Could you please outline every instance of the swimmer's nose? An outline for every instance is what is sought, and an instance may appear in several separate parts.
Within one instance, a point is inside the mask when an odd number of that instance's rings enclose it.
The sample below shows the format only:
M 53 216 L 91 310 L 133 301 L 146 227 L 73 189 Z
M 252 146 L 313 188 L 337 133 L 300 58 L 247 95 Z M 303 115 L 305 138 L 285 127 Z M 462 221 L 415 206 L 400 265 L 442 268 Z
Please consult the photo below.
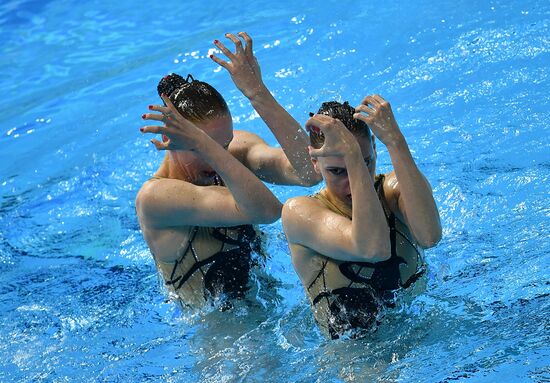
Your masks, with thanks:
M 349 180 L 346 185 L 345 190 L 346 194 L 352 195 L 351 194 L 351 188 L 349 182 Z

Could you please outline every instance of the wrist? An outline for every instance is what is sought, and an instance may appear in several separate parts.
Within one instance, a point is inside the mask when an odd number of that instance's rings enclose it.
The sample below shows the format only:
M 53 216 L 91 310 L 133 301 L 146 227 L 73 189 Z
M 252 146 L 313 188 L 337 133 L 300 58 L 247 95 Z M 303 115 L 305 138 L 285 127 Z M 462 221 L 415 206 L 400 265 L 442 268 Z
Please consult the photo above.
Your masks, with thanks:
M 262 82 L 258 86 L 251 90 L 246 92 L 243 92 L 246 97 L 254 104 L 255 103 L 261 102 L 268 99 L 273 97 L 267 88 Z
M 404 136 L 399 132 L 399 134 L 395 135 L 390 142 L 386 143 L 384 143 L 388 149 L 388 151 L 390 151 L 394 150 L 399 151 L 406 148 L 408 149 L 408 145 L 406 141 Z
M 352 163 L 356 161 L 363 162 L 361 148 L 356 140 L 353 140 L 353 141 L 346 144 L 347 148 L 347 149 L 344 153 L 344 159 L 346 163 Z
M 203 158 L 211 151 L 213 146 L 218 144 L 209 136 L 203 131 L 201 129 L 196 138 L 194 148 L 190 150 L 192 151 L 197 155 Z

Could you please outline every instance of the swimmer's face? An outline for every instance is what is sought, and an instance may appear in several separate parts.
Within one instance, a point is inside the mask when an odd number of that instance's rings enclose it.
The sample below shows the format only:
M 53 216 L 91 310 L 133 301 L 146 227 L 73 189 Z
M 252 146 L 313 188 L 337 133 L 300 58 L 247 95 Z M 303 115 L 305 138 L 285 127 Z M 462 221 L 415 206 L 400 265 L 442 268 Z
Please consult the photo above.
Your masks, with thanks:
M 211 185 L 216 175 L 215 170 L 206 162 L 190 151 L 173 151 L 172 155 L 175 162 L 186 171 L 195 184 L 200 185 Z M 215 141 L 223 147 L 227 149 L 233 138 L 233 128 L 232 121 L 230 116 L 220 118 L 195 124 L 205 132 Z
M 320 157 L 316 160 L 312 159 L 316 171 L 321 174 L 326 184 L 327 189 L 335 196 L 342 201 L 351 206 L 352 198 L 348 175 L 344 159 L 341 157 Z M 370 174 L 374 181 L 376 162 L 376 152 L 373 144 L 374 138 L 371 140 L 364 136 L 356 136 L 358 142 L 360 146 L 363 158 Z

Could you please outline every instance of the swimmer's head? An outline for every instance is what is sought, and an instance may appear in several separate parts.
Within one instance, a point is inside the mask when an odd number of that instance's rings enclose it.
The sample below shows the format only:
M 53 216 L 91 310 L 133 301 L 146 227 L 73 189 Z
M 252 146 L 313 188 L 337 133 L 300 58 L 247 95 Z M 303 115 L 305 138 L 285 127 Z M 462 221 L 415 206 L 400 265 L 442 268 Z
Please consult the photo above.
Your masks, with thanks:
M 228 106 L 220 93 L 209 84 L 196 80 L 189 74 L 186 79 L 177 74 L 171 74 L 160 80 L 157 89 L 159 95 L 163 94 L 167 95 L 180 114 L 201 129 L 222 147 L 228 147 L 233 137 L 233 129 L 231 116 Z M 180 176 L 184 179 L 197 185 L 211 185 L 215 174 L 214 170 L 208 163 L 191 151 L 167 151 L 165 161 L 169 166 L 179 170 Z M 163 134 L 163 141 L 167 141 L 168 137 Z
M 159 95 L 164 94 L 168 96 L 181 115 L 188 120 L 194 123 L 200 123 L 224 117 L 231 117 L 229 109 L 224 99 L 217 90 L 207 83 L 196 80 L 189 74 L 186 79 L 177 74 L 173 73 L 160 80 L 157 89 Z
M 372 140 L 370 129 L 367 124 L 363 121 L 352 118 L 355 110 L 347 101 L 343 103 L 335 101 L 331 101 L 329 102 L 324 102 L 318 110 L 317 114 L 323 114 L 339 120 L 343 123 L 348 130 L 358 137 L 362 136 L 366 137 L 370 140 Z M 325 137 L 319 129 L 309 129 L 310 144 L 313 148 L 318 149 L 322 147 L 324 143 Z M 311 112 L 309 116 L 314 116 Z

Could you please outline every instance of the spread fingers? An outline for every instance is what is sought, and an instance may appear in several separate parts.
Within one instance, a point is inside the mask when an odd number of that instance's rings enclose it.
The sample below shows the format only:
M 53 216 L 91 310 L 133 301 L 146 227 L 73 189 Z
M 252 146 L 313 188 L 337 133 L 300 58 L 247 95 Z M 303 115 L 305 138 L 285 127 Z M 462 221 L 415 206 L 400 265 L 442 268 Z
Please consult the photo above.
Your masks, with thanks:
M 161 142 L 155 139 L 152 139 L 150 142 L 154 144 L 157 150 L 167 150 L 169 147 L 169 141 L 165 142 Z
M 219 58 L 213 54 L 211 54 L 210 57 L 212 60 L 221 66 L 227 69 L 229 69 L 229 67 L 230 63 Z
M 253 42 L 251 37 L 245 32 L 239 32 L 238 35 L 243 38 L 246 44 L 245 47 L 245 51 L 247 55 L 253 55 Z
M 237 54 L 242 53 L 244 52 L 242 42 L 238 37 L 231 33 L 226 33 L 225 36 L 232 41 L 235 45 Z
M 156 125 L 148 125 L 150 126 L 145 126 L 139 129 L 143 133 L 163 134 L 166 134 L 167 130 L 168 129 L 164 126 Z
M 235 54 L 233 54 L 230 50 L 225 47 L 225 45 L 218 40 L 215 40 L 214 43 L 228 59 L 233 60 L 235 59 Z

